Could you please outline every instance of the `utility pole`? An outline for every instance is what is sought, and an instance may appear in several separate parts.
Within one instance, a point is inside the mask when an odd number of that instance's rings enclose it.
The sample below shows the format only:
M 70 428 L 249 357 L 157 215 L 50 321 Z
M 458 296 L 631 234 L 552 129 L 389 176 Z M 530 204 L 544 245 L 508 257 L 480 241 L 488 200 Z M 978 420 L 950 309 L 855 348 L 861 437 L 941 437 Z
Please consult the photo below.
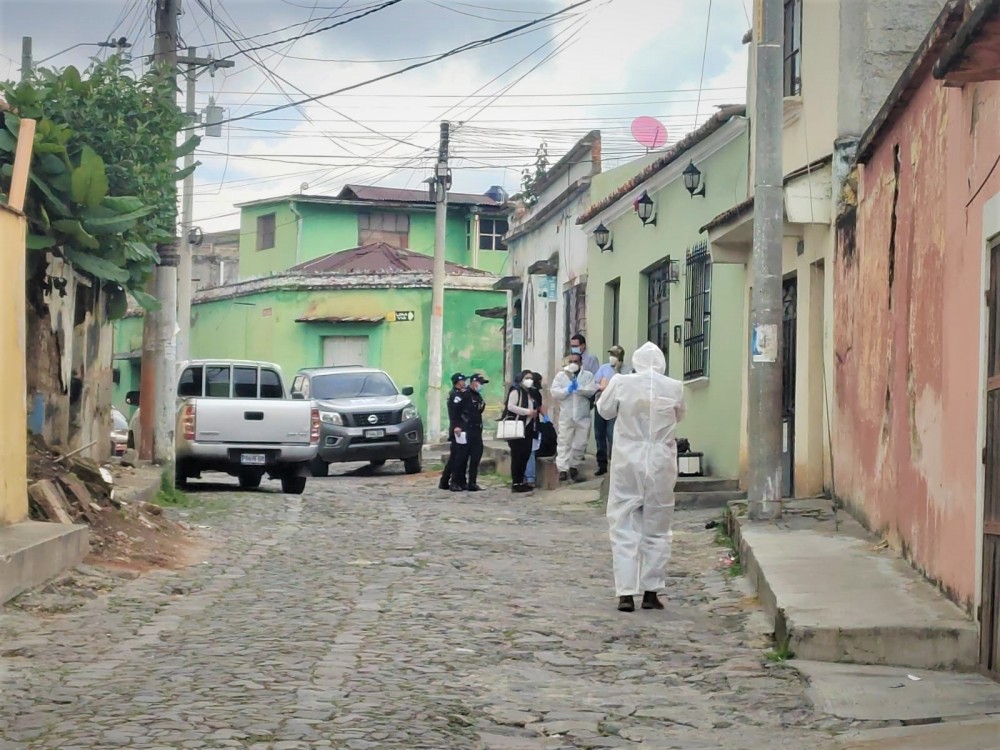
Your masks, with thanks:
M 33 65 L 32 50 L 32 37 L 25 35 L 22 39 L 22 51 L 21 76 L 22 81 L 28 77 L 32 70 Z
M 172 484 L 173 477 L 176 383 L 176 366 L 175 337 L 177 325 L 177 271 L 178 257 L 175 243 L 161 244 L 157 248 L 161 260 L 154 270 L 151 286 L 152 293 L 162 306 L 155 312 L 147 312 L 144 318 L 142 363 L 140 389 L 140 456 L 167 467 L 166 475 Z M 161 67 L 172 78 L 176 76 L 178 27 L 178 0 L 152 0 L 155 20 L 154 66 Z
M 450 126 L 446 120 L 440 123 L 439 153 L 434 177 L 428 180 L 435 203 L 435 238 L 432 289 L 432 306 L 430 326 L 430 359 L 428 381 L 429 394 L 428 403 L 428 429 L 432 442 L 441 438 L 442 371 L 445 259 L 448 191 L 453 183 L 449 166 L 449 148 Z
M 192 171 L 183 179 L 180 231 L 180 249 L 178 275 L 177 308 L 178 329 L 177 344 L 177 361 L 182 362 L 190 358 L 190 333 L 193 273 L 193 248 L 191 242 L 193 222 L 194 175 Z M 196 110 L 196 85 L 199 67 L 213 74 L 217 68 L 232 68 L 236 63 L 230 60 L 216 61 L 211 57 L 198 58 L 196 47 L 188 47 L 186 56 L 176 58 L 178 63 L 186 65 L 186 115 L 191 125 L 199 123 L 199 116 Z M 194 152 L 184 155 L 184 170 L 190 170 L 194 162 Z
M 781 362 L 782 288 L 783 184 L 782 130 L 783 126 L 783 44 L 784 0 L 756 0 L 754 25 L 756 64 L 756 100 L 753 126 L 755 141 L 755 176 L 751 314 L 752 340 L 748 395 L 749 471 L 749 516 L 755 520 L 778 520 L 782 512 L 782 371 Z

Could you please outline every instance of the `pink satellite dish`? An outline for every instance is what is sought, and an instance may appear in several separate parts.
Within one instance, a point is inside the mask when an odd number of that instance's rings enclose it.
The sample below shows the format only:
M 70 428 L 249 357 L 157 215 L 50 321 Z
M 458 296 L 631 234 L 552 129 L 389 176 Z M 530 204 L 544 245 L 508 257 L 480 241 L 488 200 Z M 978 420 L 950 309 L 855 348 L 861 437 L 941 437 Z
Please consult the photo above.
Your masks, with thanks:
M 649 150 L 655 150 L 665 145 L 667 141 L 667 131 L 663 124 L 653 117 L 645 116 L 634 119 L 631 125 L 631 132 L 636 141 Z

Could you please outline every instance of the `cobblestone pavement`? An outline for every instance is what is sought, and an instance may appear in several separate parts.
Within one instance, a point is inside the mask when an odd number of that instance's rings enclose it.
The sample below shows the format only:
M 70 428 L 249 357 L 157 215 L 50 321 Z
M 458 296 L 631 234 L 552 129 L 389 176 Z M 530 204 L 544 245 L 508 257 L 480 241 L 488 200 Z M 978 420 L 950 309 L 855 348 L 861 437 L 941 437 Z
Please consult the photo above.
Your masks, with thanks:
M 597 505 L 549 496 L 514 496 L 500 487 L 476 494 L 440 492 L 431 476 L 406 477 L 388 468 L 376 477 L 338 476 L 312 481 L 302 497 L 215 487 L 195 497 L 224 505 L 201 521 L 213 545 L 205 562 L 179 572 L 154 574 L 123 583 L 68 613 L 46 616 L 9 606 L 0 614 L 0 746 L 5 750 L 99 748 L 408 749 L 712 748 L 817 748 L 838 726 L 813 712 L 797 674 L 764 658 L 765 643 L 742 627 L 754 605 L 716 567 L 721 552 L 704 526 L 712 513 L 678 513 L 666 611 L 619 614 L 611 587 L 610 558 L 603 514 Z

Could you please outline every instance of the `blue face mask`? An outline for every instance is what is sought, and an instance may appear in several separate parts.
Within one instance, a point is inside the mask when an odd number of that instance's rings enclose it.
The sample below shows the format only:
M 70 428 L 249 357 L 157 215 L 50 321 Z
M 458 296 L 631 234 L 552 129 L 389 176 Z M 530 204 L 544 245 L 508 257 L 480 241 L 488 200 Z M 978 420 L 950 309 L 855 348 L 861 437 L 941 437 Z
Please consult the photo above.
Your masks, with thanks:
M 575 354 L 579 354 L 582 352 L 581 351 L 580 347 L 572 347 L 571 349 L 571 353 Z

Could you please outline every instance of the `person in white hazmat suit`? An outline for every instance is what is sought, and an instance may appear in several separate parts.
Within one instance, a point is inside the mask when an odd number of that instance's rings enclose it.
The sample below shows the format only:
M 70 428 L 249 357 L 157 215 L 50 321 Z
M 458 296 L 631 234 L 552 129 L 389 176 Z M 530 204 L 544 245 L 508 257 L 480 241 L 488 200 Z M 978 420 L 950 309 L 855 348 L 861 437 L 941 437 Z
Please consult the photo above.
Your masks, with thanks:
M 634 373 L 615 375 L 597 402 L 597 411 L 606 419 L 616 419 L 612 453 L 607 511 L 613 558 L 614 575 L 620 611 L 631 612 L 635 609 L 634 596 L 643 593 L 642 608 L 663 609 L 657 594 L 665 588 L 666 567 L 671 556 L 674 489 L 678 474 L 676 427 L 685 415 L 684 384 L 664 375 L 666 363 L 662 351 L 654 344 L 648 341 L 633 354 Z
M 553 380 L 549 391 L 559 404 L 556 462 L 560 480 L 565 482 L 569 477 L 576 481 L 582 481 L 578 466 L 583 462 L 591 425 L 591 397 L 597 393 L 597 383 L 592 373 L 582 369 L 581 354 L 575 353 L 569 356 L 567 363 Z

